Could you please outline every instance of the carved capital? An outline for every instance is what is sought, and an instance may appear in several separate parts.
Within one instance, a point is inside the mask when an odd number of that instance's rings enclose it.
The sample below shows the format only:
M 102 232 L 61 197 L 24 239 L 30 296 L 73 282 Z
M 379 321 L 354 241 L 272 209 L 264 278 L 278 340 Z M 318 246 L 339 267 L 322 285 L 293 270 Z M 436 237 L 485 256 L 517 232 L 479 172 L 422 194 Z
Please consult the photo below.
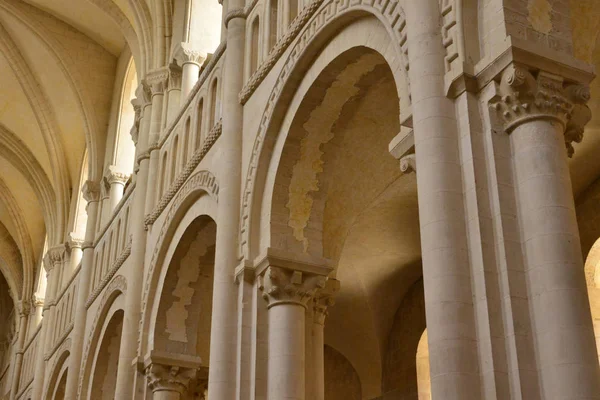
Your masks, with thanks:
M 73 233 L 71 233 L 67 242 L 67 245 L 70 250 L 77 248 L 81 249 L 83 246 L 85 241 L 84 239 L 73 236 Z
M 306 307 L 310 300 L 312 300 L 318 290 L 325 287 L 326 277 L 321 275 L 317 275 L 301 271 L 274 266 L 269 266 L 259 278 L 259 287 L 263 293 L 263 297 L 268 303 L 269 308 L 279 304 L 297 304 Z
M 88 202 L 95 202 L 99 201 L 100 191 L 100 187 L 99 183 L 88 180 L 83 184 L 82 190 L 83 198 Z
M 198 49 L 193 48 L 190 43 L 182 42 L 177 47 L 174 54 L 175 57 L 179 62 L 182 66 L 186 64 L 191 63 L 195 64 L 202 65 L 207 58 L 207 53 Z
M 518 126 L 531 121 L 543 119 L 556 121 L 564 128 L 565 142 L 569 157 L 573 154 L 572 142 L 578 142 L 582 140 L 584 127 L 591 119 L 591 113 L 586 104 L 590 97 L 589 87 L 583 85 L 566 83 L 562 77 L 541 71 L 534 74 L 524 67 L 513 64 L 504 70 L 497 91 L 498 95 L 491 100 L 490 105 L 493 116 L 505 132 L 510 133 Z
M 190 380 L 194 378 L 196 374 L 196 369 L 153 363 L 146 367 L 145 373 L 147 378 L 149 388 L 154 392 L 164 391 L 175 392 L 181 394 L 185 393 L 190 384 Z
M 47 273 L 50 273 L 55 267 L 63 262 L 65 258 L 66 246 L 63 244 L 48 248 L 43 260 L 44 267 Z
M 179 89 L 181 88 L 182 78 L 182 68 L 177 65 L 178 64 L 172 63 L 171 63 L 168 68 L 169 72 L 168 85 L 168 90 Z
M 18 304 L 18 311 L 20 316 L 27 316 L 30 314 L 31 308 L 31 302 L 28 300 L 19 300 L 17 306 Z
M 112 168 L 109 168 L 108 175 L 107 173 L 106 179 L 109 185 L 118 184 L 120 184 L 125 185 L 130 176 L 131 175 L 121 172 L 117 171 Z
M 34 295 L 32 298 L 31 302 L 33 307 L 37 308 L 45 306 L 44 305 L 44 301 L 45 299 L 37 295 Z
M 315 296 L 313 305 L 314 315 L 314 322 L 321 325 L 324 325 L 325 319 L 328 314 L 328 308 L 335 304 L 335 295 L 339 292 L 340 288 L 340 283 L 337 279 L 329 278 L 326 282 L 324 288 L 318 291 Z
M 169 77 L 169 67 L 164 67 L 162 68 L 156 69 L 148 73 L 145 82 L 151 90 L 151 96 L 159 95 L 164 93 L 167 88 Z

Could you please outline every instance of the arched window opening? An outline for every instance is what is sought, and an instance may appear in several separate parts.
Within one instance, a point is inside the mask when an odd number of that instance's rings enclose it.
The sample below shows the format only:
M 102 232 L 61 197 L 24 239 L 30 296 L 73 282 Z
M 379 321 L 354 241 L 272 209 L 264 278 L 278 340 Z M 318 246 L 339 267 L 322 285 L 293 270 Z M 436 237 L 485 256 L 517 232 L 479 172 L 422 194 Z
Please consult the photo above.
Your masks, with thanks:
M 179 136 L 175 136 L 173 145 L 172 150 L 172 156 L 169 181 L 170 183 L 174 182 L 176 176 L 178 171 L 177 170 L 177 165 L 178 165 L 177 161 L 179 141 Z
M 430 369 L 429 355 L 427 334 L 427 330 L 425 330 L 422 335 L 417 348 L 416 360 L 417 372 L 418 400 L 431 400 L 431 392 Z
M 269 50 L 273 48 L 277 42 L 278 34 L 277 30 L 278 24 L 278 0 L 270 0 L 268 11 L 269 15 L 268 38 L 268 42 Z
M 217 119 L 216 112 L 217 114 L 217 104 L 218 80 L 219 79 L 215 78 L 212 83 L 211 87 L 210 96 L 210 103 L 209 124 L 208 129 L 209 133 L 212 130 Z
M 591 248 L 587 256 L 584 267 L 586 278 L 590 307 L 593 323 L 593 327 L 595 335 L 598 352 L 598 358 L 600 363 L 600 239 L 598 239 Z
M 134 125 L 136 116 L 134 108 L 131 102 L 136 96 L 135 94 L 138 84 L 136 68 L 133 58 L 131 58 L 128 64 L 125 74 L 121 90 L 119 109 L 117 117 L 116 132 L 111 164 L 115 165 L 117 171 L 127 174 L 133 173 L 135 154 L 135 144 L 131 135 L 131 129 Z
M 167 171 L 167 162 L 168 152 L 164 151 L 161 166 L 161 172 L 159 185 L 158 196 L 159 200 L 162 195 L 165 188 L 168 187 L 168 183 L 166 182 L 167 176 L 166 169 Z
M 250 73 L 254 73 L 258 67 L 259 55 L 259 29 L 260 27 L 259 22 L 259 18 L 257 15 L 252 22 L 251 32 L 250 67 Z
M 203 122 L 204 102 L 202 98 L 201 98 L 198 104 L 197 115 L 196 131 L 194 149 L 196 150 L 200 148 L 201 144 L 203 141 Z
M 180 170 L 183 170 L 188 160 L 188 154 L 190 150 L 189 147 L 189 143 L 191 132 L 191 118 L 189 115 L 186 121 L 184 133 L 183 140 L 181 155 L 181 159 Z

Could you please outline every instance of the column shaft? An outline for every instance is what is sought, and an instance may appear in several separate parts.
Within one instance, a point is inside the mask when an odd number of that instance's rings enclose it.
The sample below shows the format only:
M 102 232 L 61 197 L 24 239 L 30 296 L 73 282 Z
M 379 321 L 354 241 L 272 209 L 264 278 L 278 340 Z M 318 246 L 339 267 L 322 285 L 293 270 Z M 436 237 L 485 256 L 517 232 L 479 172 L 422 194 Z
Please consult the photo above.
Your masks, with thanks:
M 184 104 L 188 97 L 192 89 L 196 83 L 199 77 L 200 65 L 196 63 L 192 62 L 184 62 L 182 69 L 182 80 L 181 93 L 180 104 Z
M 245 18 L 234 18 L 229 21 L 227 32 L 227 50 L 222 80 L 223 86 L 222 115 L 227 116 L 223 119 L 219 163 L 219 171 L 225 172 L 219 176 L 219 204 L 217 218 L 217 230 L 211 331 L 209 381 L 208 396 L 210 400 L 233 400 L 236 394 L 237 318 L 236 312 L 237 292 L 234 277 L 234 272 L 237 265 L 241 184 L 241 160 L 243 121 L 243 110 L 238 100 L 238 96 L 243 84 L 243 62 L 244 52 Z M 241 9 L 245 6 L 240 0 L 229 0 L 227 11 Z
M 429 337 L 432 391 L 434 398 L 450 400 L 480 399 L 476 334 L 472 299 L 462 186 L 462 173 L 454 103 L 445 96 L 444 83 L 445 68 L 444 59 L 446 53 L 442 39 L 441 13 L 438 0 L 406 1 L 411 90 L 416 153 L 419 169 L 417 174 L 421 239 L 427 322 Z
M 600 373 L 583 265 L 582 255 L 563 132 L 561 124 L 551 120 L 540 119 L 518 125 L 510 135 L 513 155 L 517 205 L 520 222 L 530 300 L 537 354 L 538 369 L 542 388 L 542 399 L 586 398 L 592 399 L 600 398 Z
M 128 285 L 125 301 L 125 311 L 123 325 L 122 336 L 119 353 L 115 399 L 122 400 L 131 400 L 134 396 L 134 387 L 136 367 L 132 363 L 137 354 L 138 335 L 141 310 L 141 294 L 143 279 L 130 279 Z M 146 195 L 148 183 L 148 171 L 149 163 L 148 158 L 142 158 L 139 163 L 131 217 L 132 246 L 130 260 L 132 268 L 132 276 L 139 277 L 144 277 L 144 266 L 146 243 L 146 233 L 144 225 Z M 156 121 L 160 122 L 162 107 L 153 105 L 145 108 L 144 113 L 150 112 L 152 116 L 150 130 Z M 142 149 L 147 149 L 149 138 L 148 132 L 141 132 L 138 143 Z
M 269 326 L 268 387 L 268 399 L 305 400 L 305 307 L 297 303 L 280 303 L 272 306 L 268 311 Z
M 313 346 L 314 368 L 314 372 L 313 376 L 315 389 L 315 400 L 325 400 L 325 383 L 324 374 L 325 370 L 324 365 L 324 325 L 318 322 L 315 315 L 312 332 L 313 332 L 312 342 Z
M 21 312 L 20 316 L 18 337 L 15 354 L 12 380 L 10 394 L 10 399 L 15 400 L 18 393 L 19 387 L 19 383 L 22 371 L 23 352 L 23 348 L 25 343 L 26 334 L 27 318 L 27 314 Z
M 91 277 L 93 270 L 93 263 L 94 247 L 91 245 L 95 237 L 95 224 L 97 216 L 98 201 L 89 198 L 86 209 L 88 216 L 86 228 L 85 239 L 86 244 L 83 250 L 82 265 L 79 275 L 79 285 L 76 303 L 76 310 L 74 314 L 73 331 L 71 335 L 72 344 L 70 349 L 69 364 L 65 390 L 65 400 L 73 400 L 77 398 L 78 383 L 80 376 L 82 356 L 85 338 L 85 328 L 87 316 L 87 310 L 85 306 L 89 294 Z

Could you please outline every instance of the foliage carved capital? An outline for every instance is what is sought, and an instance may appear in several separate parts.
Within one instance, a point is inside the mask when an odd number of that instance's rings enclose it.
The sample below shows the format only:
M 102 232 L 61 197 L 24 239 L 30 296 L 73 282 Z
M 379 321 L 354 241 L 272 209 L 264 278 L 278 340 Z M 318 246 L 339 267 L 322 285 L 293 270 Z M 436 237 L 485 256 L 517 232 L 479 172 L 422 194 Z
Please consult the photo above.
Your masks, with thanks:
M 589 86 L 566 82 L 561 76 L 547 73 L 543 71 L 533 72 L 522 66 L 513 64 L 504 70 L 497 88 L 497 95 L 490 101 L 490 106 L 493 116 L 505 132 L 510 133 L 519 126 L 531 121 L 543 119 L 557 122 L 562 126 L 565 137 L 565 143 L 569 157 L 573 155 L 573 142 L 581 142 L 585 125 L 591 120 L 591 111 L 586 104 L 590 97 Z
M 317 292 L 314 299 L 313 309 L 314 313 L 314 322 L 317 324 L 324 325 L 325 319 L 328 314 L 328 308 L 335 304 L 335 297 L 340 289 L 340 283 L 337 279 L 329 278 L 325 283 L 325 287 Z
M 196 374 L 196 369 L 162 364 L 153 363 L 146 367 L 145 373 L 148 382 L 148 386 L 153 392 L 166 391 L 182 394 L 186 392 L 190 384 L 190 380 L 194 378 Z
M 263 293 L 263 297 L 268 303 L 269 308 L 279 304 L 296 304 L 305 307 L 315 297 L 317 290 L 325 288 L 326 277 L 301 271 L 274 266 L 269 266 L 259 278 L 259 287 Z

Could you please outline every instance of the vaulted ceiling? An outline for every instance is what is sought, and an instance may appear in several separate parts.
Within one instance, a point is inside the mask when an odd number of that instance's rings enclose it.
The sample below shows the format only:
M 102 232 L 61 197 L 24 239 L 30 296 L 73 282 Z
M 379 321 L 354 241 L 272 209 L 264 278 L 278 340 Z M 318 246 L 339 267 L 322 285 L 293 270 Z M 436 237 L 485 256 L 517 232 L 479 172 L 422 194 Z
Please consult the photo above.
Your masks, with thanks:
M 99 179 L 113 93 L 117 58 L 130 45 L 136 46 L 133 52 L 139 55 L 134 9 L 141 4 L 147 10 L 146 0 L 0 0 L 0 267 L 14 299 L 32 295 L 36 269 L 40 264 L 45 241 L 51 246 L 64 242 L 70 230 L 68 218 L 74 192 L 79 192 L 83 160 L 91 160 L 85 169 L 92 179 Z

